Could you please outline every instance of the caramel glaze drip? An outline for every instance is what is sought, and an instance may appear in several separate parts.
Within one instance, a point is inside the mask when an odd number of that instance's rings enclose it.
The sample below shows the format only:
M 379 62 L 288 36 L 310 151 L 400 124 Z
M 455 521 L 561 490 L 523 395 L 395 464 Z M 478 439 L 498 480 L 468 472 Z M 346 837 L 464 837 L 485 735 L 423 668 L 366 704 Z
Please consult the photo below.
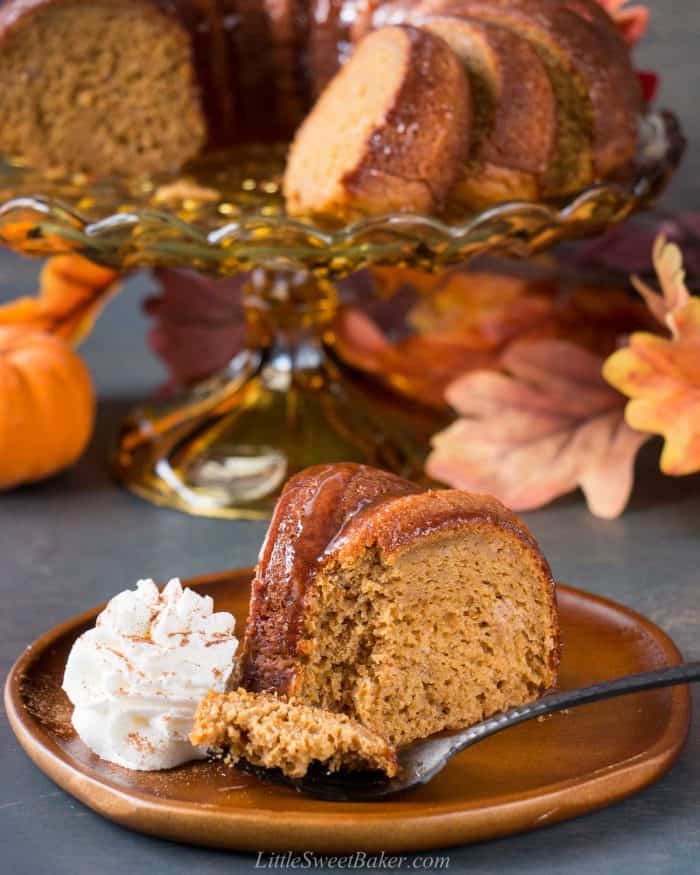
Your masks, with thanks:
M 280 109 L 278 102 L 279 95 L 276 82 L 275 47 L 272 36 L 269 17 L 263 0 L 229 0 L 228 5 L 236 8 L 234 12 L 228 12 L 229 20 L 235 23 L 229 33 L 237 76 L 236 90 L 240 109 L 238 124 L 241 138 L 248 141 L 273 141 L 285 132 L 279 130 Z
M 306 0 L 296 0 L 290 10 L 292 35 L 290 45 L 278 45 L 273 37 L 271 15 L 274 11 L 276 0 L 150 0 L 163 11 L 176 17 L 188 32 L 192 41 L 193 59 L 205 113 L 210 129 L 208 148 L 217 148 L 249 141 L 269 142 L 289 139 L 311 104 L 308 84 L 312 75 L 308 67 L 306 53 L 301 47 L 306 38 L 309 9 Z M 292 51 L 299 58 L 295 72 L 299 117 L 291 119 L 279 103 L 286 98 L 277 90 L 277 55 L 279 51 Z M 335 53 L 334 71 L 339 68 L 341 47 Z
M 250 612 L 242 650 L 239 681 L 246 689 L 253 691 L 274 690 L 281 692 L 289 691 L 295 668 L 306 591 L 329 546 L 338 540 L 345 528 L 360 515 L 396 498 L 421 492 L 419 487 L 392 474 L 361 465 L 346 463 L 313 467 L 288 481 L 278 502 L 262 548 L 252 589 Z
M 202 103 L 209 127 L 209 148 L 228 144 L 236 123 L 237 109 L 235 97 L 234 61 L 227 36 L 225 16 L 226 0 L 152 0 L 161 10 L 177 18 L 190 35 L 194 66 L 197 74 Z
M 370 28 L 371 15 L 379 0 L 149 0 L 162 10 L 177 17 L 191 36 L 195 69 L 210 130 L 209 147 L 215 148 L 252 140 L 269 141 L 289 139 L 323 88 L 348 58 L 357 27 L 362 21 L 361 34 Z M 279 53 L 293 52 L 296 94 L 291 99 L 299 117 L 290 117 L 289 96 L 279 92 L 277 79 Z M 280 27 L 287 33 L 281 36 Z

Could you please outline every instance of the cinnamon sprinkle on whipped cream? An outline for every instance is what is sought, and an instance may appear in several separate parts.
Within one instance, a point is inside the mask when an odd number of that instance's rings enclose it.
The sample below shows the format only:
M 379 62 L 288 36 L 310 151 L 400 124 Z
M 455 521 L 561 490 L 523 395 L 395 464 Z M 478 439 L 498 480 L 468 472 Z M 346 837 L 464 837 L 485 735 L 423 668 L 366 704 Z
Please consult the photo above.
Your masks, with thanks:
M 233 659 L 238 643 L 234 635 L 235 621 L 231 613 L 213 612 L 213 599 L 183 588 L 179 580 L 173 578 L 161 592 L 152 580 L 139 581 L 135 590 L 126 590 L 113 598 L 98 617 L 95 626 L 76 639 L 66 665 L 63 688 L 74 706 L 72 724 L 83 742 L 101 758 L 132 770 L 164 770 L 206 755 L 204 749 L 193 746 L 188 739 L 198 703 L 208 690 L 223 692 L 233 667 Z

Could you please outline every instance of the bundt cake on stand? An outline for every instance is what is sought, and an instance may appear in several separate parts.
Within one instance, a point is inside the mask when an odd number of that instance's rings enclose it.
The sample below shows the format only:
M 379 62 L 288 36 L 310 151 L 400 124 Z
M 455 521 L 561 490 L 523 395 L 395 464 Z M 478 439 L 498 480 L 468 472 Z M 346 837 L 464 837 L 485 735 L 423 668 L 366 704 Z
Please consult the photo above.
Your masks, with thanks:
M 651 150 L 637 137 L 644 108 L 629 53 L 611 19 L 595 0 L 0 0 L 0 153 L 20 156 L 0 171 L 0 212 L 0 241 L 32 255 L 75 250 L 111 267 L 185 267 L 220 275 L 247 274 L 242 294 L 248 330 L 246 348 L 221 372 L 178 399 L 135 411 L 124 424 L 115 459 L 115 473 L 130 489 L 155 502 L 201 515 L 267 516 L 285 478 L 317 462 L 359 461 L 419 479 L 428 436 L 439 427 L 434 414 L 400 402 L 344 365 L 336 352 L 334 321 L 339 304 L 335 280 L 377 263 L 435 270 L 491 249 L 523 257 L 568 236 L 598 230 L 650 201 L 662 188 L 682 152 L 658 116 Z

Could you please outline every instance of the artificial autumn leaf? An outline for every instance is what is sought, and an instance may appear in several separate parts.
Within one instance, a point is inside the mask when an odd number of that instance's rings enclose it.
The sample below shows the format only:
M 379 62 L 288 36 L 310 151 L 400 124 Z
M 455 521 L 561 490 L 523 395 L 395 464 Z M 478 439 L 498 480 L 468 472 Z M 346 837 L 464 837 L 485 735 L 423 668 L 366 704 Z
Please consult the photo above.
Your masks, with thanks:
M 416 332 L 393 343 L 369 315 L 353 309 L 344 311 L 335 325 L 339 353 L 345 361 L 366 372 L 377 375 L 404 395 L 436 407 L 445 406 L 444 391 L 449 383 L 463 373 L 479 368 L 498 368 L 501 354 L 511 342 L 549 338 L 567 339 L 604 357 L 615 350 L 630 333 L 641 328 L 653 328 L 654 322 L 643 304 L 630 298 L 626 290 L 614 286 L 560 285 L 550 276 L 539 278 L 492 272 L 466 270 L 462 268 L 436 278 L 433 294 L 423 294 L 405 319 Z
M 392 267 L 382 267 L 375 266 L 367 269 L 373 280 L 376 293 L 382 298 L 392 298 L 404 287 L 409 286 L 420 294 L 433 294 L 450 273 L 435 274 L 410 268 Z
M 680 476 L 700 471 L 700 342 L 671 340 L 650 334 L 639 333 L 632 336 L 628 347 L 613 354 L 605 363 L 603 374 L 609 383 L 631 398 L 625 410 L 626 421 L 633 428 L 643 432 L 659 434 L 666 438 L 661 458 L 661 470 L 666 474 Z M 696 328 L 700 337 L 700 320 Z
M 429 333 L 436 339 L 474 349 L 496 350 L 514 338 L 522 335 L 540 326 L 551 317 L 558 286 L 548 281 L 537 281 L 515 276 L 490 272 L 461 270 L 450 273 L 428 298 L 421 299 L 409 316 L 409 323 L 423 334 Z
M 644 300 L 653 316 L 668 329 L 674 338 L 679 338 L 682 332 L 688 340 L 688 332 L 693 333 L 697 328 L 692 315 L 694 308 L 691 297 L 686 285 L 682 253 L 678 246 L 667 241 L 664 235 L 659 235 L 654 242 L 652 259 L 663 293 L 657 293 L 638 277 L 632 277 L 633 284 Z
M 113 270 L 97 265 L 78 255 L 54 256 L 48 260 L 41 271 L 39 294 L 35 297 L 21 297 L 0 307 L 0 325 L 25 325 L 44 332 L 56 335 L 76 346 L 89 332 L 100 312 L 107 302 L 118 290 L 119 274 Z
M 626 279 L 631 274 L 652 274 L 654 269 L 652 255 L 654 243 L 660 233 L 683 249 L 685 266 L 689 275 L 691 286 L 700 280 L 700 212 L 687 212 L 671 216 L 658 216 L 651 223 L 648 216 L 643 219 L 633 218 L 615 226 L 594 240 L 578 246 L 571 252 L 561 253 L 560 262 L 565 266 L 569 265 L 576 271 L 589 271 L 620 274 Z
M 556 301 L 549 325 L 542 327 L 538 336 L 548 336 L 566 340 L 601 356 L 607 356 L 621 345 L 633 331 L 644 329 L 655 329 L 654 320 L 642 303 L 631 298 L 626 289 L 610 284 L 594 285 L 577 283 L 565 288 Z
M 644 306 L 617 289 L 580 287 L 562 292 L 549 275 L 544 279 L 458 269 L 436 276 L 400 270 L 392 299 L 377 298 L 365 275 L 353 277 L 339 284 L 340 297 L 361 303 L 363 307 L 341 308 L 334 324 L 336 351 L 350 365 L 378 377 L 407 397 L 438 408 L 445 408 L 444 388 L 460 374 L 477 368 L 498 367 L 501 352 L 512 341 L 523 338 L 564 337 L 606 354 L 619 346 L 619 337 L 653 324 Z M 147 302 L 147 311 L 157 319 L 149 337 L 153 349 L 164 361 L 171 375 L 168 390 L 190 384 L 223 368 L 244 344 L 245 322 L 241 304 L 241 291 L 244 279 L 216 280 L 183 270 L 163 270 L 155 272 L 161 283 L 161 294 Z M 416 273 L 422 286 L 418 293 L 411 284 L 411 273 Z M 391 272 L 387 270 L 385 282 L 390 285 Z M 406 327 L 415 331 L 406 337 Z
M 598 0 L 599 4 L 603 6 L 612 18 L 626 43 L 632 47 L 638 44 L 647 31 L 649 19 L 649 11 L 648 7 L 636 4 L 629 4 L 627 0 Z
M 551 277 L 545 280 L 534 280 L 508 275 L 463 272 L 452 276 L 451 280 L 433 296 L 420 302 L 409 316 L 409 323 L 422 332 L 430 332 L 434 340 L 440 339 L 472 348 L 503 349 L 511 341 L 549 337 L 565 339 L 594 352 L 607 355 L 620 345 L 620 340 L 635 330 L 653 327 L 653 322 L 643 304 L 631 299 L 626 289 L 608 283 L 600 285 L 560 282 Z
M 160 294 L 147 300 L 145 310 L 156 319 L 149 333 L 149 342 L 152 349 L 166 364 L 170 378 L 165 390 L 171 390 L 192 384 L 224 368 L 242 347 L 245 341 L 246 325 L 241 301 L 242 289 L 247 278 L 243 275 L 221 280 L 209 278 L 195 271 L 165 268 L 154 271 L 160 285 Z
M 413 283 L 412 273 L 417 273 L 421 282 L 419 302 L 407 315 L 407 323 L 417 331 L 392 344 L 369 314 L 354 308 L 347 308 L 340 313 L 334 327 L 338 351 L 343 360 L 366 372 L 381 376 L 385 381 L 406 396 L 438 408 L 445 407 L 444 390 L 460 374 L 479 368 L 498 367 L 500 352 L 513 338 L 535 330 L 551 317 L 556 286 L 515 276 L 458 269 L 435 277 L 417 272 L 400 271 L 392 286 L 394 293 Z M 393 283 L 388 272 L 385 281 L 387 288 Z M 432 284 L 432 292 L 428 295 L 429 279 Z
M 444 394 L 446 386 L 459 375 L 475 368 L 497 367 L 498 354 L 484 349 L 474 349 L 457 344 L 451 344 L 429 334 L 409 336 L 392 345 L 379 327 L 367 314 L 356 308 L 343 308 L 339 313 L 334 324 L 336 351 L 345 362 L 357 368 L 380 377 L 388 384 L 405 396 L 437 408 L 444 408 L 446 404 Z
M 429 476 L 457 488 L 493 494 L 518 511 L 536 508 L 580 486 L 592 513 L 603 518 L 615 518 L 625 509 L 632 487 L 634 459 L 640 447 L 649 437 L 631 429 L 624 421 L 624 398 L 606 384 L 601 375 L 601 358 L 566 341 L 550 339 L 512 344 L 501 358 L 506 372 L 478 371 L 462 376 L 447 388 L 447 398 L 461 418 L 433 438 L 433 448 L 425 466 Z
M 660 238 L 655 247 L 654 258 L 663 294 L 659 295 L 637 280 L 636 285 L 654 314 L 671 332 L 670 338 L 644 332 L 633 333 L 627 347 L 613 354 L 604 364 L 603 375 L 608 382 L 631 399 L 626 407 L 625 414 L 627 424 L 640 431 L 662 435 L 666 439 L 661 458 L 661 470 L 667 474 L 679 476 L 700 471 L 700 298 L 690 296 L 684 282 L 681 257 L 678 248 Z
M 249 276 L 241 275 L 224 280 L 211 278 L 194 271 L 167 268 L 154 271 L 160 287 L 158 294 L 145 301 L 145 309 L 155 320 L 149 334 L 149 344 L 168 369 L 169 379 L 163 390 L 167 393 L 202 380 L 225 367 L 244 345 L 247 329 L 242 303 L 242 289 Z M 340 290 L 363 298 L 384 327 L 390 327 L 403 312 L 404 304 L 398 305 L 395 298 L 391 302 L 370 300 L 371 286 L 366 277 L 353 277 L 340 283 Z M 362 342 L 354 363 L 361 368 L 357 360 L 365 352 Z M 370 356 L 366 369 L 373 372 L 374 364 Z M 384 346 L 388 344 L 376 325 Z M 364 325 L 357 329 L 362 333 Z M 371 319 L 367 325 L 374 325 Z

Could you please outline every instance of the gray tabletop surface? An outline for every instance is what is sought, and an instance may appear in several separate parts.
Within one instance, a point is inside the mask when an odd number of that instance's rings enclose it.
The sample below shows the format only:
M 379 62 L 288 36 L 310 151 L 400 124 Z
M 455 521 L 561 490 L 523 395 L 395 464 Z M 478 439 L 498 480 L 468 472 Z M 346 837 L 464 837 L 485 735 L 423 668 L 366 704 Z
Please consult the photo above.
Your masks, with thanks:
M 141 276 L 112 304 L 82 349 L 100 389 L 98 430 L 87 454 L 73 470 L 42 484 L 3 496 L 0 502 L 0 666 L 3 676 L 22 649 L 42 631 L 147 576 L 162 580 L 171 575 L 189 576 L 253 563 L 264 531 L 264 524 L 196 519 L 150 506 L 115 487 L 107 473 L 105 459 L 119 420 L 128 408 L 160 384 L 164 374 L 145 346 L 147 323 L 139 310 L 149 282 Z M 671 634 L 688 659 L 700 659 L 700 476 L 674 480 L 657 473 L 658 444 L 641 454 L 637 487 L 629 510 L 618 521 L 606 522 L 590 517 L 579 494 L 526 516 L 560 580 L 610 597 L 643 612 Z M 653 787 L 609 809 L 532 833 L 449 851 L 451 871 L 633 875 L 700 872 L 700 730 L 696 724 L 676 768 Z M 29 762 L 14 739 L 3 713 L 0 723 L 0 872 L 60 875 L 64 873 L 228 873 L 253 870 L 256 857 L 185 847 L 133 834 L 99 817 L 57 788 Z M 690 140 L 689 155 L 664 201 L 672 208 L 700 209 L 700 112 L 697 105 L 700 34 L 699 0 L 654 0 L 651 34 L 639 56 L 643 66 L 664 70 L 661 100 L 681 114 Z M 0 297 L 7 298 L 35 288 L 37 263 L 3 253 L 0 257 Z

